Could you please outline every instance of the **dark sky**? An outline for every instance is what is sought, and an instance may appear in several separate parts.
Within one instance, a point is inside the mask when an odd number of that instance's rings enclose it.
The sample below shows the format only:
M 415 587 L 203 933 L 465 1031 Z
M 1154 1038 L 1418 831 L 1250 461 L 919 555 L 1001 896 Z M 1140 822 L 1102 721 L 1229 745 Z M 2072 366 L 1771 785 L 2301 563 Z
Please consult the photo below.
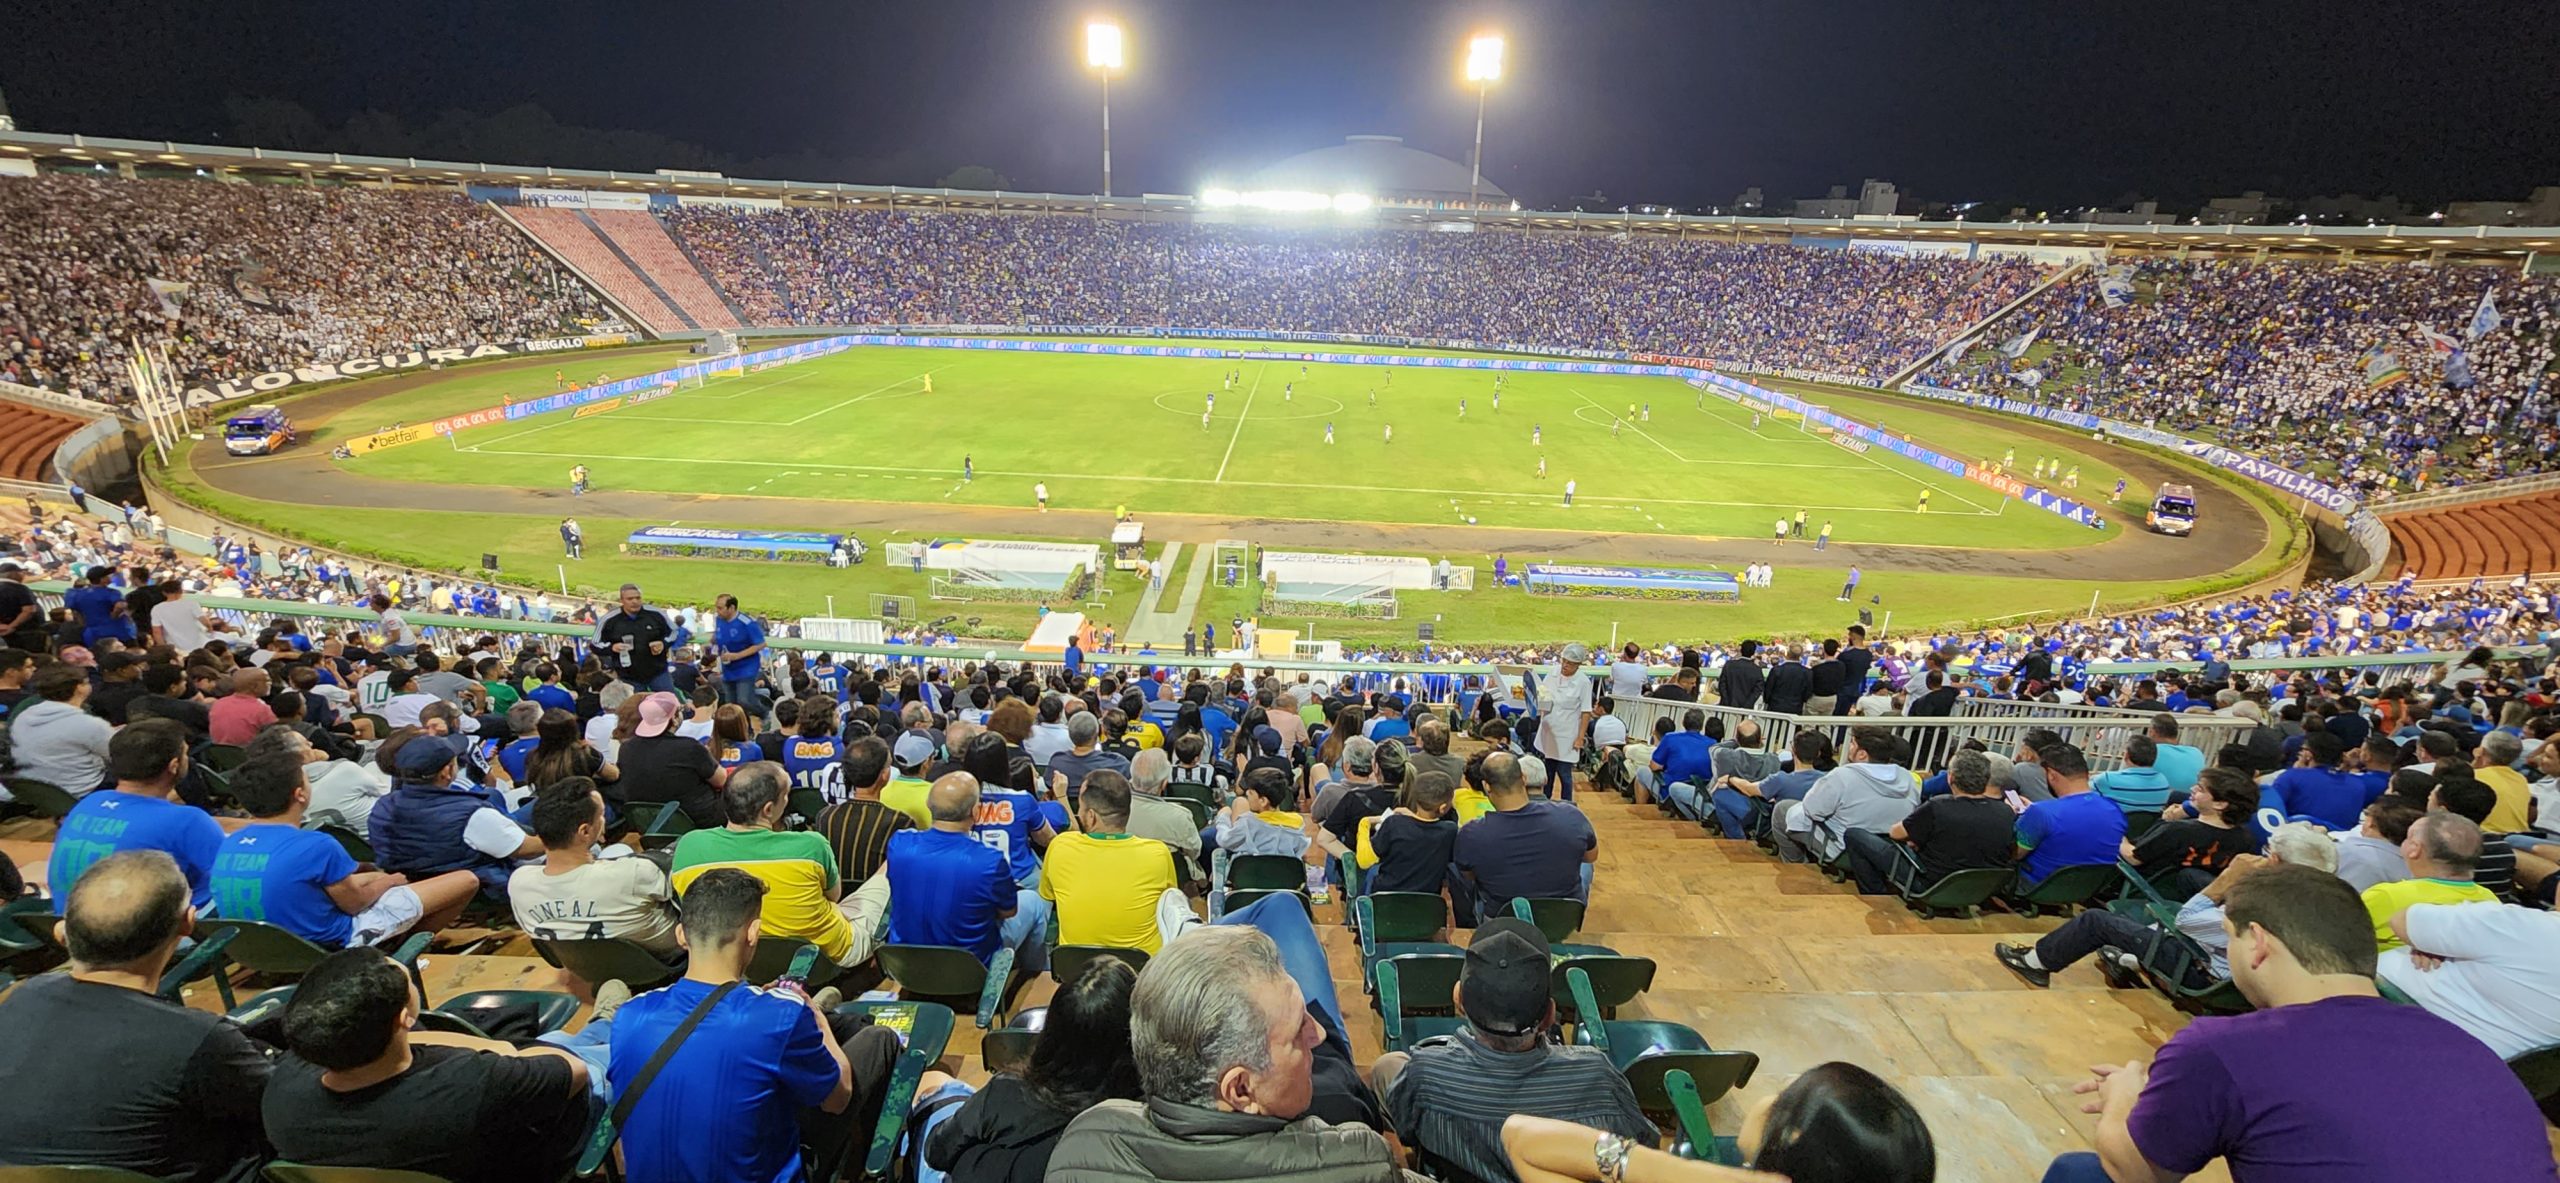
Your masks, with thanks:
M 357 0 L 353 2 L 12 0 L 0 25 L 0 86 L 22 128 L 202 142 L 234 138 L 226 99 L 284 99 L 310 109 L 337 142 L 349 117 L 374 110 L 420 126 L 455 108 L 484 116 L 531 102 L 569 126 L 648 132 L 703 146 L 733 165 L 791 166 L 789 177 L 927 185 L 960 164 L 992 166 L 1021 189 L 1090 192 L 1099 187 L 1098 87 L 1080 63 L 1083 20 L 1112 14 L 1129 30 L 1131 67 L 1112 87 L 1117 191 L 1183 192 L 1353 133 L 1385 133 L 1463 161 L 1474 111 L 1458 67 L 1465 35 L 1482 27 L 1509 35 L 1508 77 L 1493 91 L 1487 129 L 1487 175 L 1536 205 L 1602 190 L 1612 201 L 1708 206 L 1757 184 L 1779 199 L 1878 176 L 1931 201 L 1983 200 L 2054 209 L 2141 193 L 2181 203 L 2253 187 L 2281 195 L 2392 193 L 2414 201 L 2522 196 L 2535 184 L 2560 184 L 2560 3 L 2385 4 L 2345 0 L 1902 3 L 1706 0 L 1265 0 L 1096 0 L 1066 4 L 989 0 L 552 4 L 529 0 Z M 629 140 L 584 145 L 576 162 L 644 170 L 670 163 Z

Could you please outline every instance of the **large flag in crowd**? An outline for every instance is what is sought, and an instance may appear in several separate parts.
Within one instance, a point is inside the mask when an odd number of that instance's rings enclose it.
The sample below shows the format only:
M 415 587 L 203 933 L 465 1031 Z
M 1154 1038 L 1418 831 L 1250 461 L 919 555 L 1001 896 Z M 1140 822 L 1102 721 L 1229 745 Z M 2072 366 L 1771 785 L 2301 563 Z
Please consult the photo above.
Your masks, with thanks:
M 2013 360 L 2024 356 L 2041 332 L 2041 325 L 2037 325 L 2000 347 L 2000 353 L 2005 357 Z
M 2098 270 L 2096 280 L 2099 292 L 2105 305 L 2111 308 L 2122 307 L 2131 301 L 2135 293 L 2132 265 L 2128 264 L 2117 264 Z
M 2466 335 L 2466 340 L 2474 340 L 2500 327 L 2502 319 L 2494 304 L 2494 291 L 2484 291 L 2479 304 L 2470 320 Z
M 2443 385 L 2457 389 L 2467 389 L 2475 386 L 2475 379 L 2465 352 L 2457 347 L 2447 356 L 2443 369 Z
M 2367 350 L 2362 359 L 2368 390 L 2378 391 L 2408 378 L 2409 374 L 2393 353 L 2378 345 Z

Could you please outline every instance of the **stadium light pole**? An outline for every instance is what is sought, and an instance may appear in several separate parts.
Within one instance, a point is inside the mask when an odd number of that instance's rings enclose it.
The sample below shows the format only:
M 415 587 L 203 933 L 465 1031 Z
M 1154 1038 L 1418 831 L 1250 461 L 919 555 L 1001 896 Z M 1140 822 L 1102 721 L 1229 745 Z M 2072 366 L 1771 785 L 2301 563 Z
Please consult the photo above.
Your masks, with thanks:
M 1111 72 L 1122 67 L 1124 62 L 1122 29 L 1117 24 L 1106 21 L 1093 21 L 1086 26 L 1086 64 L 1100 72 L 1102 96 L 1102 196 L 1112 196 L 1108 85 Z
M 1465 69 L 1467 80 L 1476 84 L 1479 94 L 1479 101 L 1471 166 L 1470 211 L 1474 211 L 1478 204 L 1481 179 L 1483 133 L 1487 94 L 1492 83 L 1500 78 L 1505 45 L 1503 37 L 1497 34 L 1475 36 L 1469 43 Z

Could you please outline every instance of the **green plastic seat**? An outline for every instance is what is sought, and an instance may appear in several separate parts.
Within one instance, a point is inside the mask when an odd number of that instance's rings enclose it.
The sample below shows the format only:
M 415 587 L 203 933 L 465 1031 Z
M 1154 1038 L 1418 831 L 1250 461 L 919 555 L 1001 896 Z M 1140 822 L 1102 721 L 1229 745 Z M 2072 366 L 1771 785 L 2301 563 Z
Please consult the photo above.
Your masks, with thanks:
M 264 1177 L 271 1183 L 447 1183 L 442 1177 L 422 1172 L 373 1168 L 307 1165 L 279 1161 L 268 1164 L 264 1169 Z
M 227 966 L 236 965 L 263 976 L 297 978 L 314 967 L 332 951 L 270 923 L 216 917 L 206 920 L 199 932 L 201 940 L 198 950 L 186 959 L 195 962 L 210 946 L 212 959 L 204 967 L 215 982 L 225 1012 L 238 1008 Z M 416 961 L 432 943 L 432 934 L 412 933 L 390 956 L 409 970 L 425 1001 Z M 163 989 L 167 990 L 170 982 L 164 976 Z
M 1579 930 L 1585 918 L 1586 908 L 1581 901 L 1568 898 L 1517 898 L 1509 901 L 1508 906 L 1514 917 L 1528 921 L 1537 927 L 1551 946 L 1568 942 Z
M 23 777 L 7 777 L 4 783 L 16 801 L 28 807 L 40 817 L 56 820 L 66 817 L 79 800 L 74 794 L 49 782 Z
M 1600 1009 L 1599 1019 L 1613 1018 L 1617 1008 L 1631 1002 L 1651 987 L 1656 973 L 1656 964 L 1651 958 L 1608 955 L 1568 957 L 1556 962 L 1551 969 L 1551 992 L 1561 1015 L 1568 1023 L 1581 1018 L 1583 1001 L 1576 998 L 1571 987 L 1571 976 L 1577 971 L 1588 977 L 1592 999 Z
M 649 805 L 638 805 L 633 808 L 647 818 L 642 824 L 642 841 L 644 849 L 655 850 L 671 846 L 686 833 L 695 828 L 690 816 L 684 812 L 680 802 L 667 802 L 655 807 L 653 814 Z
M 1980 907 L 2008 887 L 2015 875 L 2011 868 L 1981 868 L 1956 871 L 1932 883 L 1920 883 L 1921 870 L 1908 858 L 1897 858 L 1888 864 L 1890 881 L 1906 905 L 1928 918 L 1934 918 L 1943 912 L 1960 914 L 1968 919 L 1978 915 Z
M 1011 947 L 999 948 L 991 962 L 981 964 L 970 950 L 949 946 L 891 944 L 882 946 L 877 953 L 881 968 L 897 983 L 901 998 L 916 997 L 927 999 L 974 999 L 976 1023 L 981 1030 L 992 1027 L 1011 988 L 1015 955 Z
M 2255 1008 L 2230 978 L 2210 978 L 2208 964 L 2191 940 L 2171 930 L 2156 931 L 2138 959 L 2145 977 L 2181 1011 L 2193 1015 L 2234 1015 L 2252 1012 Z M 2188 983 L 2202 969 L 2209 980 L 2201 988 Z
M 2162 815 L 2156 812 L 2146 811 L 2135 811 L 2126 813 L 2127 825 L 2125 839 L 2138 843 L 2144 835 L 2162 821 Z
M 1419 954 L 1462 956 L 1464 951 L 1456 945 L 1432 940 L 1446 928 L 1450 916 L 1445 899 L 1436 894 L 1409 893 L 1375 893 L 1354 899 L 1351 912 L 1360 947 L 1364 989 L 1375 992 L 1374 966 L 1385 958 Z
M 837 1008 L 837 1013 L 867 1013 L 879 1024 L 899 1031 L 905 1044 L 889 1079 L 879 1121 L 862 1153 L 862 1167 L 856 1172 L 849 1161 L 812 1165 L 811 1178 L 887 1179 L 923 1074 L 942 1058 L 957 1020 L 951 1008 L 930 1002 L 851 1002 Z M 862 1143 L 848 1139 L 847 1160 Z
M 1230 890 L 1302 890 L 1306 884 L 1306 864 L 1300 859 L 1279 855 L 1252 855 L 1230 856 L 1221 851 L 1225 866 L 1223 884 Z
M 538 954 L 548 963 L 575 975 L 592 986 L 619 979 L 638 994 L 673 981 L 683 972 L 666 964 L 644 946 L 625 938 L 603 938 L 587 940 L 549 940 L 536 938 L 532 941 Z
M 1587 1019 L 1573 1025 L 1573 1043 L 1601 1048 L 1627 1079 L 1641 1107 L 1651 1116 L 1672 1118 L 1674 1125 L 1692 1145 L 1711 1150 L 1716 1140 L 1702 1110 L 1734 1089 L 1747 1085 L 1760 1063 L 1756 1053 L 1716 1050 L 1695 1030 L 1677 1022 Z M 1577 1012 L 1586 1016 L 1607 1009 L 1586 966 L 1567 966 L 1564 987 Z
M 1289 888 L 1285 889 L 1254 889 L 1232 890 L 1225 893 L 1221 906 L 1215 909 L 1214 920 L 1242 909 L 1268 896 L 1285 895 L 1292 897 L 1300 904 L 1311 922 L 1315 920 L 1313 903 L 1302 890 Z
M 1142 970 L 1150 959 L 1146 952 L 1138 949 L 1091 945 L 1060 945 L 1051 949 L 1049 960 L 1050 973 L 1053 979 L 1062 986 L 1072 981 L 1095 959 L 1108 958 L 1124 961 L 1134 970 Z
M 289 1004 L 296 988 L 291 984 L 261 991 L 227 1012 L 227 1016 L 236 1024 L 245 1028 L 279 1017 Z
M 324 823 L 314 828 L 316 832 L 321 833 L 336 841 L 347 854 L 361 864 L 372 865 L 377 861 L 375 852 L 365 837 L 346 825 L 335 823 Z
M 51 925 L 57 917 L 51 912 L 52 900 L 41 896 L 25 896 L 0 904 L 0 959 L 57 947 L 51 936 Z M 41 922 L 45 931 L 38 933 L 18 922 L 21 915 L 32 917 Z
M 197 753 L 197 763 L 212 772 L 227 775 L 238 768 L 245 759 L 245 751 L 240 746 L 216 743 L 206 745 Z
M 1174 796 L 1168 795 L 1165 799 L 1185 808 L 1191 815 L 1195 829 L 1205 830 L 1209 827 L 1216 812 L 1216 808 L 1207 802 L 1192 797 Z
M 422 1027 L 431 1025 L 430 1015 L 438 1016 L 437 1022 L 446 1019 L 458 1020 L 469 1028 L 465 1034 L 486 1034 L 498 1012 L 529 1004 L 533 1009 L 538 1034 L 546 1034 L 563 1029 L 575 1016 L 581 1005 L 577 998 L 565 992 L 526 990 L 482 990 L 464 993 L 448 998 L 420 1017 Z
M 1456 981 L 1465 961 L 1462 956 L 1432 955 L 1411 955 L 1386 959 L 1377 966 L 1377 1000 L 1384 1024 L 1384 1051 L 1405 1051 L 1422 1040 L 1464 1029 L 1465 1019 L 1453 1016 L 1413 1017 L 1407 1010 L 1453 1010 Z
M 2049 907 L 2067 915 L 2074 907 L 2094 903 L 2098 895 L 2115 885 L 2121 877 L 2116 863 L 2071 865 L 2057 870 L 2038 883 L 2028 887 L 2020 880 L 2020 888 L 2006 898 L 2023 914 L 2033 918 Z
M 767 934 L 759 937 L 756 950 L 744 974 L 746 980 L 753 985 L 767 985 L 799 968 L 804 982 L 812 992 L 834 981 L 843 970 L 831 959 L 819 954 L 812 943 L 801 939 Z M 810 954 L 804 966 L 793 965 L 804 949 Z

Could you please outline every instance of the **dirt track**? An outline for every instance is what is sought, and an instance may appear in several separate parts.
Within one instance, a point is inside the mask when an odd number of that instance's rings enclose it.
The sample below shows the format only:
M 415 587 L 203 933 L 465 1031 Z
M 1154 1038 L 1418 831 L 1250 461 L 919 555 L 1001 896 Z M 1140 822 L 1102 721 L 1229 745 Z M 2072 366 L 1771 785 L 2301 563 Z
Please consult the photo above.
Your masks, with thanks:
M 1610 563 L 1737 566 L 1754 561 L 1808 562 L 1811 544 L 1774 547 L 1765 539 L 1191 515 L 1150 511 L 1145 515 L 1153 538 L 1199 543 L 1235 537 L 1271 547 L 1459 555 L 1486 554 Z M 2244 563 L 2266 543 L 2267 524 L 2252 502 L 2212 481 L 2197 481 L 2203 532 L 2187 539 L 2153 535 L 2135 526 L 2103 544 L 2064 550 L 1999 550 L 1838 542 L 1820 554 L 1825 564 L 1858 564 L 1871 570 L 2113 581 L 2196 579 L 2218 574 Z M 352 475 L 330 463 L 320 430 L 338 413 L 442 377 L 422 372 L 351 384 L 295 399 L 288 405 L 307 442 L 275 457 L 232 457 L 204 447 L 192 451 L 199 479 L 219 490 L 261 500 L 353 507 L 474 513 L 560 514 L 573 503 L 564 490 L 462 485 L 427 486 Z M 871 534 L 1108 537 L 1109 512 L 807 499 L 604 491 L 574 500 L 584 515 L 774 527 L 848 529 Z M 2119 449 L 2118 462 L 2138 479 L 2152 484 L 2189 475 L 2145 454 Z M 2090 443 L 2073 431 L 2009 416 L 1986 416 L 2025 438 Z M 510 368 L 557 367 L 555 357 L 486 364 Z M 1949 415 L 1986 414 L 1932 403 L 1926 410 Z

